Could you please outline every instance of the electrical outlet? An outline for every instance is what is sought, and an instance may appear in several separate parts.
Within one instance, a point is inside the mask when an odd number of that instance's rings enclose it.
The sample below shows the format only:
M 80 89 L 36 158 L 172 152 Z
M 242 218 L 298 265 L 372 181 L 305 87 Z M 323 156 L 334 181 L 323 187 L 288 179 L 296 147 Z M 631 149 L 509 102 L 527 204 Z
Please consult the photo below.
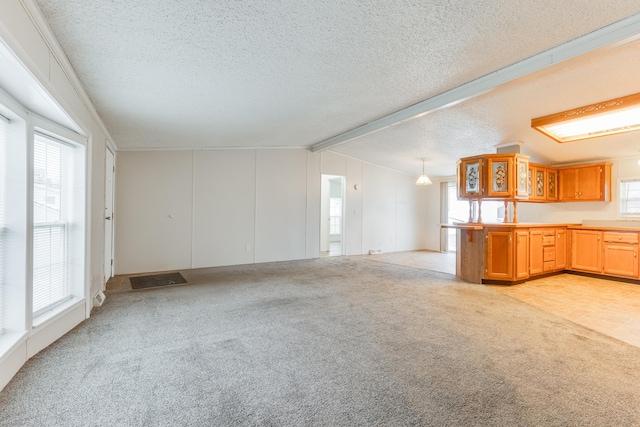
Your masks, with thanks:
M 251 250 L 251 245 L 247 244 L 245 247 L 245 251 L 250 252 Z

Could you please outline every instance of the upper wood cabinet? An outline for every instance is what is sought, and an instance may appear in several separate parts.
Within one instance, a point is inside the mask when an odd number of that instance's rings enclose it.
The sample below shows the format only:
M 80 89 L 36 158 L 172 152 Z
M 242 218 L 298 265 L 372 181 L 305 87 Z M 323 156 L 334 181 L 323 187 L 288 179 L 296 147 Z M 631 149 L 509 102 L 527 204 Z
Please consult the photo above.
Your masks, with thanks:
M 482 197 L 484 193 L 483 166 L 483 158 L 482 156 L 461 159 L 458 163 L 458 198 L 465 199 L 473 199 Z
M 517 153 L 511 154 L 492 154 L 463 158 L 458 161 L 458 198 L 469 200 L 509 200 L 543 202 L 592 201 L 611 201 L 611 163 L 600 163 L 563 167 L 555 167 L 529 163 L 528 156 Z
M 529 181 L 528 201 L 541 202 L 554 202 L 558 201 L 558 169 L 553 167 L 533 163 L 529 163 Z
M 581 165 L 569 167 L 559 168 L 559 189 L 558 200 L 562 202 L 573 201 L 611 201 L 611 163 L 598 163 L 596 164 Z
M 477 156 L 460 159 L 458 163 L 458 198 L 475 200 L 480 199 L 511 200 L 528 198 L 528 156 L 514 153 L 512 154 L 501 154 Z
M 532 195 L 531 200 L 538 201 L 546 201 L 546 168 L 541 165 L 533 164 L 532 168 Z
M 550 168 L 548 167 L 546 171 L 546 200 L 549 201 L 554 202 L 558 201 L 558 170 L 555 168 Z

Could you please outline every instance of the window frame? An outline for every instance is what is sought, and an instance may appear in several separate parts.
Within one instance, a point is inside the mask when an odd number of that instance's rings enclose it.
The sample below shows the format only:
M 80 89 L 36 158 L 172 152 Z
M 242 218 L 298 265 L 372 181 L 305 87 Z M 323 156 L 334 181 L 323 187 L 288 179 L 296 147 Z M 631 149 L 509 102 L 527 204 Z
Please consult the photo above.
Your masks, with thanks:
M 636 220 L 640 219 L 640 177 L 635 177 L 633 178 L 622 178 L 618 180 L 618 189 L 619 199 L 618 208 L 617 212 L 620 219 Z M 639 194 L 637 198 L 629 198 L 624 195 L 629 193 L 629 191 L 623 190 L 623 186 L 632 183 L 636 183 L 636 190 Z M 638 212 L 634 213 L 629 213 L 627 207 L 629 200 L 637 202 L 638 206 Z

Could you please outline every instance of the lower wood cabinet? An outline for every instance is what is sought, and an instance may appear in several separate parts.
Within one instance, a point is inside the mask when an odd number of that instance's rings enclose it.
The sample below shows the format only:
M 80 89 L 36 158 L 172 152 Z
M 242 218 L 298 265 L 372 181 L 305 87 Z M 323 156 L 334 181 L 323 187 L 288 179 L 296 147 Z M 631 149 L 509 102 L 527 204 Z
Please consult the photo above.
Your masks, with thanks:
M 568 266 L 567 259 L 568 255 L 567 253 L 568 249 L 567 244 L 567 233 L 566 229 L 555 229 L 556 237 L 556 241 L 555 239 L 556 249 L 556 255 L 555 266 L 557 270 L 565 270 Z
M 485 231 L 486 249 L 485 278 L 491 280 L 496 280 L 513 281 L 513 258 L 514 254 L 513 247 L 513 231 L 499 231 L 490 229 Z
M 515 280 L 521 280 L 529 277 L 529 234 L 528 230 L 514 232 L 516 241 L 515 248 Z
M 587 272 L 598 273 L 602 272 L 601 241 L 601 231 L 589 230 L 572 230 L 572 244 L 571 267 L 573 269 Z
M 603 274 L 635 278 L 638 278 L 639 271 L 638 260 L 638 233 L 633 233 L 603 232 Z
M 566 229 L 562 228 L 545 229 L 531 228 L 529 231 L 530 239 L 530 243 L 529 260 L 530 258 L 529 271 L 530 275 L 534 275 L 552 272 L 565 269 L 567 264 L 567 258 Z
M 591 230 L 572 230 L 572 248 L 570 269 L 574 270 L 636 279 L 640 278 L 638 255 L 638 232 L 626 232 Z
M 535 275 L 544 273 L 543 247 L 544 249 L 543 240 L 543 229 L 538 230 L 531 230 L 530 233 L 530 252 L 529 250 L 530 258 L 529 271 L 530 275 Z
M 640 279 L 639 249 L 640 245 L 640 231 L 611 231 L 599 229 L 581 229 L 569 227 L 569 231 L 563 224 L 548 227 L 496 226 L 485 226 L 482 233 L 484 243 L 480 250 L 484 252 L 484 271 L 481 280 L 504 282 L 516 282 L 544 274 L 569 270 L 636 279 Z

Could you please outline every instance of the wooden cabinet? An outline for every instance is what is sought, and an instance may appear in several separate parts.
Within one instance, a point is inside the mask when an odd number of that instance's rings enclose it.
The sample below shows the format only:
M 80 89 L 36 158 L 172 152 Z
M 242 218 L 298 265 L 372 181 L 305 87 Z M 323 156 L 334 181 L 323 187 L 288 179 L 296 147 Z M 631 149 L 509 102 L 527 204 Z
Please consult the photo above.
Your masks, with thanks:
M 602 254 L 601 243 L 601 238 L 602 232 L 594 230 L 572 230 L 572 246 L 571 269 L 595 273 L 601 273 L 602 269 L 601 252 Z
M 523 231 L 515 231 L 515 238 L 516 242 L 515 251 L 515 280 L 522 280 L 529 277 L 529 233 L 527 229 Z
M 486 198 L 494 198 L 498 199 L 513 198 L 514 194 L 514 174 L 513 157 L 508 156 L 487 156 L 488 187 L 486 193 Z
M 554 168 L 546 168 L 546 201 L 554 202 L 558 200 L 558 170 Z
M 519 200 L 528 198 L 528 179 L 527 172 L 529 167 L 528 156 L 515 153 L 511 154 L 491 154 L 460 159 L 458 163 L 458 199 L 475 200 L 489 199 L 496 200 Z
M 533 168 L 533 200 L 546 201 L 546 169 L 542 166 L 537 165 Z
M 540 229 L 532 229 L 530 232 L 530 248 L 529 252 L 530 256 L 529 271 L 530 275 L 535 275 L 543 273 L 544 264 L 543 257 L 543 231 Z
M 529 192 L 528 177 L 529 163 L 528 159 L 522 156 L 517 156 L 519 157 L 515 157 L 515 166 L 514 170 L 515 174 L 514 182 L 515 186 L 515 196 L 523 198 L 528 198 Z
M 529 233 L 530 235 L 530 275 L 534 275 L 562 270 L 566 269 L 566 229 L 562 228 L 546 229 L 531 228 Z
M 463 199 L 474 199 L 482 197 L 484 193 L 483 170 L 483 158 L 478 156 L 459 160 L 458 165 L 458 198 Z
M 563 270 L 568 267 L 567 260 L 567 250 L 568 252 L 567 243 L 567 234 L 566 229 L 555 229 L 556 237 L 555 243 L 556 245 L 556 270 Z
M 619 232 L 603 232 L 603 273 L 606 274 L 634 278 L 638 278 L 638 233 L 628 232 L 629 233 Z
M 571 269 L 581 271 L 636 279 L 640 278 L 638 256 L 638 232 L 587 230 L 572 230 Z
M 599 163 L 562 168 L 559 168 L 559 187 L 558 200 L 563 202 L 572 201 L 611 201 L 611 163 Z
M 485 266 L 485 278 L 491 280 L 496 280 L 513 281 L 513 231 L 499 231 L 488 229 L 485 232 L 486 248 L 485 257 L 486 255 Z
M 557 168 L 531 163 L 529 169 L 529 176 L 528 201 L 541 202 L 558 202 L 558 170 Z

